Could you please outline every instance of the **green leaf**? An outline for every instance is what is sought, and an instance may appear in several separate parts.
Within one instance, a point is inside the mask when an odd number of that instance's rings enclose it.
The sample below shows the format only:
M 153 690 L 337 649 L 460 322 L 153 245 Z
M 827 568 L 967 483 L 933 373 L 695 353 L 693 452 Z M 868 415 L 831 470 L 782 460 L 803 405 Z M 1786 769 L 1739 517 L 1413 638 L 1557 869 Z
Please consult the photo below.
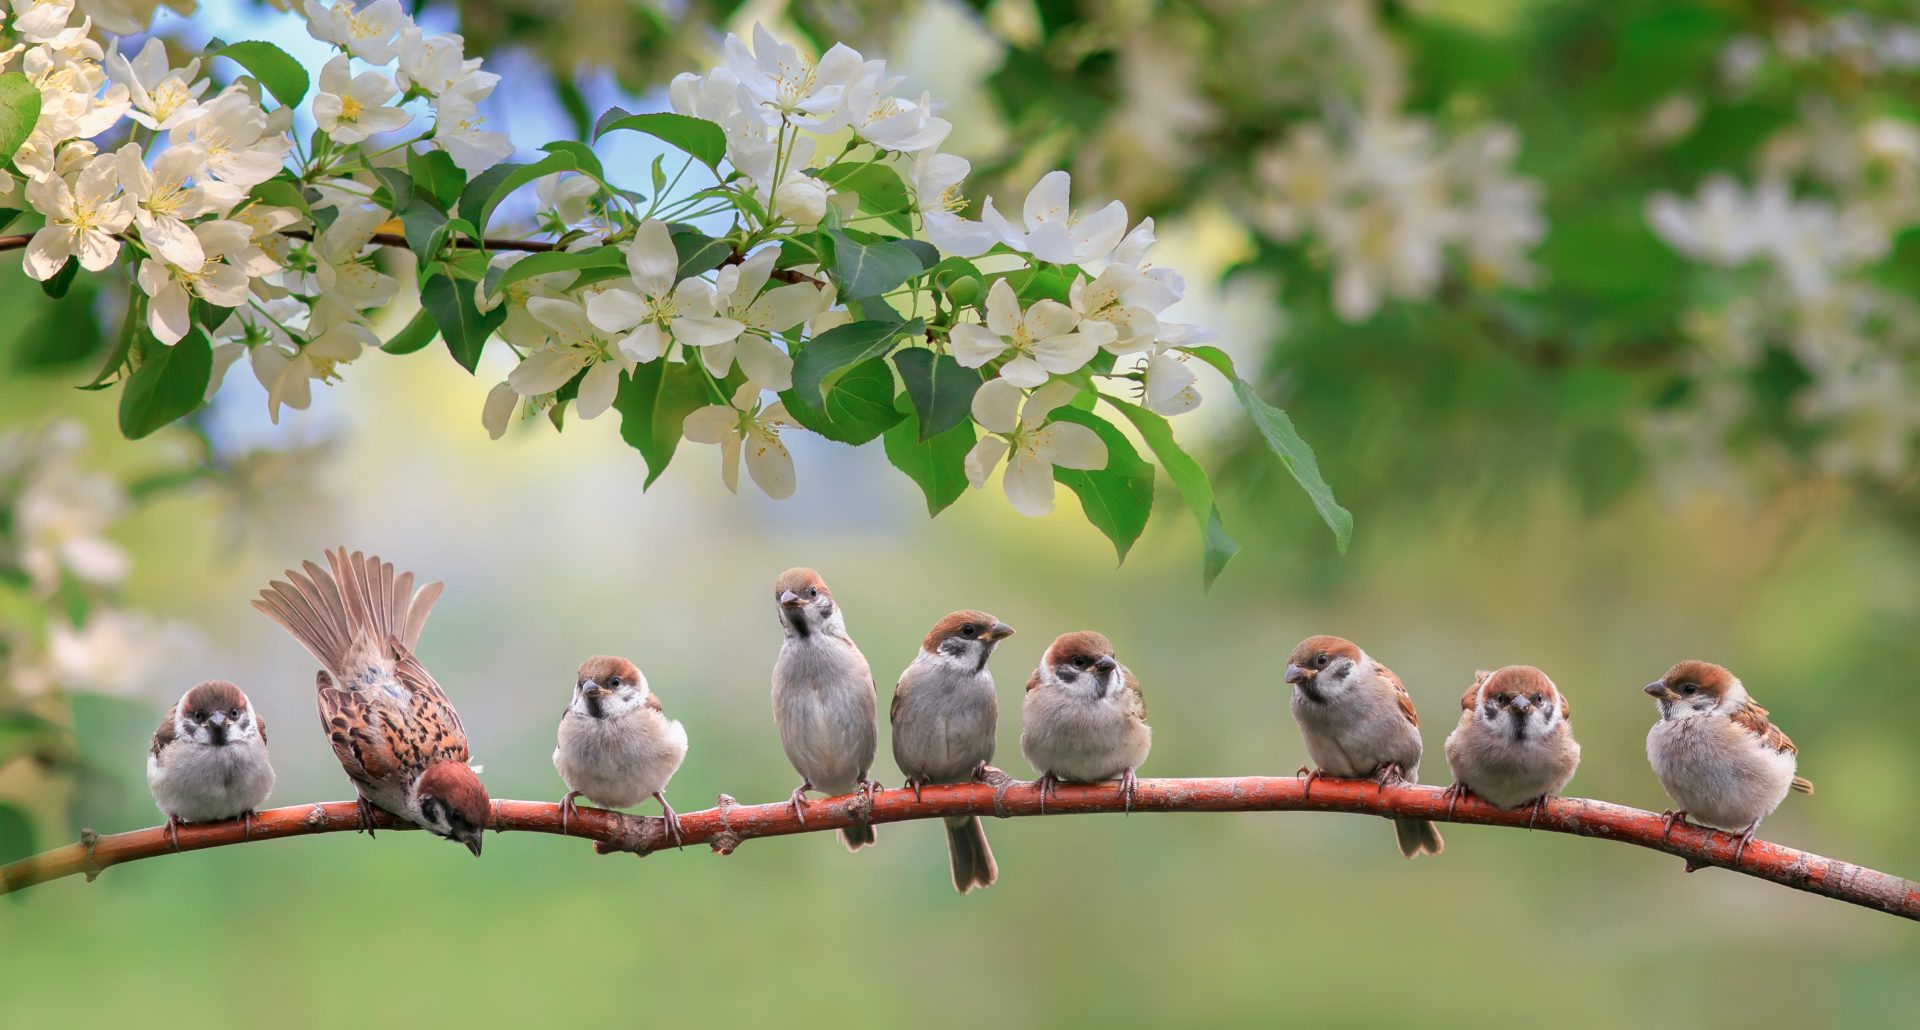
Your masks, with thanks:
M 407 163 L 416 194 L 426 196 L 441 210 L 450 212 L 458 201 L 466 182 L 466 177 L 445 151 L 435 149 L 420 153 L 409 153 Z
M 627 267 L 625 254 L 616 247 L 604 246 L 584 251 L 554 251 L 530 254 L 504 269 L 490 270 L 486 287 L 490 297 L 499 295 L 511 284 L 536 276 L 570 270 L 596 268 L 612 268 L 624 275 Z
M 36 850 L 34 827 L 25 809 L 13 804 L 0 803 L 0 863 L 7 863 L 33 855 Z
M 10 162 L 35 127 L 41 110 L 41 95 L 37 86 L 20 71 L 0 74 L 0 166 Z
M 876 162 L 837 165 L 820 171 L 816 177 L 841 191 L 858 194 L 858 210 L 882 217 L 884 222 L 902 234 L 910 233 L 912 229 L 911 211 L 912 199 L 910 192 L 897 173 L 888 165 Z
M 607 133 L 618 130 L 634 131 L 653 136 L 689 154 L 709 167 L 716 169 L 726 154 L 726 135 L 719 125 L 703 119 L 667 112 L 633 115 L 615 108 L 602 116 L 594 134 L 596 140 Z
M 573 140 L 557 140 L 542 145 L 540 149 L 548 153 L 563 153 L 571 155 L 578 163 L 581 170 L 599 180 L 606 178 L 603 166 L 597 154 L 587 144 Z
M 913 412 L 911 400 L 903 393 L 895 399 L 895 409 L 903 413 L 902 420 L 883 434 L 883 445 L 889 461 L 919 485 L 926 499 L 930 517 L 937 515 L 961 496 L 970 485 L 965 470 L 965 458 L 976 442 L 976 432 L 972 421 L 964 421 L 947 431 L 922 440 L 917 416 Z
M 77 277 L 79 266 L 77 259 L 70 256 L 62 267 L 47 279 L 38 284 L 47 297 L 57 300 L 64 297 Z
M 1351 513 L 1339 504 L 1322 476 L 1311 448 L 1300 436 L 1285 412 L 1264 402 L 1247 382 L 1237 376 L 1231 357 L 1217 347 L 1196 346 L 1183 349 L 1213 366 L 1231 381 L 1236 396 L 1270 447 L 1305 491 L 1323 519 L 1335 535 L 1338 548 L 1344 554 L 1349 544 L 1353 526 Z
M 302 102 L 310 85 L 308 73 L 298 61 L 274 44 L 261 41 L 244 41 L 228 44 L 208 52 L 208 57 L 225 57 L 238 63 L 257 79 L 284 107 L 295 108 Z
M 578 155 L 562 150 L 530 164 L 503 163 L 487 170 L 469 184 L 459 200 L 459 214 L 484 234 L 491 215 L 500 202 L 516 189 L 544 176 L 565 171 L 590 171 L 582 163 Z
M 921 427 L 922 439 L 943 433 L 969 418 L 973 396 L 983 382 L 980 370 L 963 368 L 953 357 L 922 348 L 911 348 L 897 351 L 892 358 Z
M 712 401 L 702 372 L 692 365 L 663 359 L 638 365 L 630 375 L 622 380 L 614 404 L 621 417 L 621 437 L 640 453 L 650 470 L 642 488 L 649 488 L 667 468 L 681 439 L 684 419 L 693 411 Z
M 903 416 L 894 406 L 894 377 L 885 360 L 875 357 L 857 363 L 836 379 L 826 392 L 824 406 L 817 406 L 798 390 L 790 389 L 781 394 L 788 411 L 800 425 L 828 439 L 857 446 L 871 441 L 899 422 Z
M 373 169 L 373 175 L 380 185 L 375 191 L 373 198 L 375 204 L 394 212 L 404 211 L 411 203 L 413 195 L 412 179 L 403 169 L 383 167 Z
M 1126 417 L 1149 447 L 1180 493 L 1200 526 L 1203 538 L 1203 584 L 1209 588 L 1227 563 L 1239 550 L 1239 546 L 1225 532 L 1209 478 L 1203 467 L 1180 447 L 1166 418 L 1146 408 L 1109 396 L 1102 395 L 1106 402 Z
M 878 296 L 899 286 L 926 269 L 921 251 L 903 239 L 869 243 L 855 238 L 844 230 L 832 229 L 825 233 L 833 242 L 833 257 L 828 270 L 844 301 Z
M 290 179 L 277 176 L 253 187 L 249 192 L 249 196 L 258 201 L 269 206 L 290 208 L 304 214 L 310 212 L 310 204 L 298 184 Z
M 1043 266 L 1026 268 L 987 277 L 986 287 L 991 287 L 991 279 L 1006 279 L 1024 308 L 1043 298 L 1069 304 L 1071 283 L 1080 270 L 1069 266 Z
M 1105 469 L 1089 471 L 1055 468 L 1054 478 L 1078 495 L 1087 519 L 1113 543 L 1121 563 L 1144 529 L 1152 511 L 1154 467 L 1141 458 L 1125 435 L 1105 420 L 1073 406 L 1055 408 L 1049 422 L 1071 422 L 1090 427 L 1106 443 L 1109 459 Z
M 825 404 L 825 388 L 836 373 L 860 362 L 884 355 L 901 339 L 919 334 L 923 328 L 922 320 L 915 319 L 906 323 L 875 321 L 854 322 L 832 328 L 808 340 L 795 358 L 792 390 L 812 402 L 819 397 L 817 404 Z
M 0 231 L 6 228 L 23 213 L 20 209 L 12 209 L 0 208 Z
M 436 255 L 436 237 L 445 238 L 439 231 L 448 221 L 447 215 L 423 196 L 414 195 L 410 199 L 410 203 L 399 214 L 407 242 L 422 267 Z
M 391 354 L 402 355 L 417 352 L 432 342 L 438 332 L 438 327 L 431 313 L 423 307 L 394 337 L 381 346 L 381 350 Z
M 727 241 L 711 238 L 689 227 L 673 227 L 670 235 L 680 259 L 679 277 L 683 279 L 699 275 L 718 267 L 732 255 L 732 246 Z
M 201 405 L 211 377 L 212 355 L 211 345 L 203 331 L 197 326 L 178 342 L 170 346 L 161 343 L 142 327 L 136 346 L 140 355 L 140 364 L 128 378 L 122 392 L 118 414 L 120 430 L 127 439 L 140 439 L 193 411 Z
M 92 382 L 77 389 L 92 391 L 106 388 L 125 367 L 131 354 L 136 338 L 146 331 L 147 297 L 142 293 L 135 291 L 132 295 L 113 349 L 103 363 Z
M 430 278 L 422 289 L 422 305 L 431 315 L 456 362 L 471 373 L 475 370 L 484 345 L 491 333 L 504 322 L 507 312 L 506 305 L 500 305 L 485 313 L 478 312 L 472 288 L 443 274 L 437 274 Z

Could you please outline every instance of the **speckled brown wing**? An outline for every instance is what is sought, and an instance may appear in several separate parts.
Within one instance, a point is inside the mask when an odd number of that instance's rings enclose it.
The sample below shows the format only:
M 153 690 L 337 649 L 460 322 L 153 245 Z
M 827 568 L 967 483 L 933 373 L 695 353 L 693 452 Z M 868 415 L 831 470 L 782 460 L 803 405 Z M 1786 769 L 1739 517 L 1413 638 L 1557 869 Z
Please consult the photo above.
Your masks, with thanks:
M 1757 735 L 1765 746 L 1776 752 L 1797 753 L 1796 747 L 1783 731 L 1770 723 L 1768 710 L 1749 699 L 1739 708 L 1731 712 L 1729 716 L 1735 723 Z
M 167 745 L 171 744 L 176 739 L 175 728 L 175 721 L 177 714 L 178 702 L 168 708 L 152 739 L 150 753 L 154 758 L 158 759 Z M 264 741 L 264 726 L 262 729 Z
M 395 748 L 403 763 L 420 770 L 437 761 L 468 762 L 470 755 L 461 719 L 437 683 L 411 652 L 396 640 L 389 644 L 398 654 L 395 664 L 395 676 L 409 697 L 409 721 L 417 733 L 406 733 Z
M 1036 667 L 1026 684 L 1025 691 L 1029 693 L 1033 692 L 1039 685 L 1041 681 L 1041 673 L 1040 669 Z
M 1148 713 L 1142 689 L 1136 677 L 1124 665 L 1119 668 L 1123 675 L 1123 687 L 1126 692 L 1126 711 L 1129 717 L 1143 723 L 1147 721 Z
M 368 695 L 335 687 L 330 676 L 322 670 L 316 677 L 316 698 L 322 724 L 334 753 L 350 779 L 366 793 L 371 793 L 377 785 L 394 777 L 402 766 L 390 743 L 389 722 Z
M 1483 670 L 1475 670 L 1473 682 L 1462 695 L 1461 706 L 1462 711 L 1471 710 L 1476 706 L 1479 692 L 1485 680 L 1492 675 L 1491 671 Z
M 1397 675 L 1384 666 L 1377 666 L 1382 678 L 1389 684 L 1395 695 L 1395 699 L 1402 714 L 1411 725 L 1417 728 L 1419 723 L 1415 707 L 1409 694 Z

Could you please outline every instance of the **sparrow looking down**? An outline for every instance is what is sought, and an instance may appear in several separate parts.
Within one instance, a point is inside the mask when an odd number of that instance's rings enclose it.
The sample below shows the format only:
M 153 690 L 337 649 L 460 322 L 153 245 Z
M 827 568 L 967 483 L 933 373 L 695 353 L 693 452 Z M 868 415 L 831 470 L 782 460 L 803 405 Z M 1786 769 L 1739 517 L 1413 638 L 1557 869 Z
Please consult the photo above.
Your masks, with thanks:
M 1126 808 L 1130 809 L 1135 795 L 1135 773 L 1149 755 L 1152 735 L 1143 694 L 1135 676 L 1116 659 L 1112 643 L 1098 632 L 1082 631 L 1060 635 L 1048 647 L 1029 680 L 1023 702 L 1022 753 L 1038 774 L 1043 806 L 1059 782 L 1094 783 L 1119 779 Z
M 394 565 L 343 548 L 326 553 L 331 572 L 309 561 L 264 589 L 253 605 L 288 630 L 323 666 L 315 681 L 321 723 L 341 765 L 358 792 L 363 828 L 372 834 L 374 805 L 431 833 L 464 844 L 477 858 L 491 813 L 491 801 L 469 761 L 469 747 L 459 718 L 443 691 L 413 653 L 428 614 L 444 585 L 435 581 L 414 593 L 412 573 L 395 576 Z
M 252 814 L 266 801 L 276 780 L 267 749 L 264 722 L 254 713 L 245 694 L 232 683 L 215 680 L 197 684 L 167 711 L 152 738 L 147 763 L 147 780 L 156 805 L 167 818 L 166 829 L 178 849 L 178 825 L 241 818 L 250 836 Z
M 1533 666 L 1518 665 L 1476 674 L 1475 682 L 1463 697 L 1459 724 L 1446 740 L 1446 757 L 1456 782 L 1447 789 L 1451 798 L 1469 792 L 1504 810 L 1532 804 L 1537 818 L 1539 804 L 1547 797 L 1561 793 L 1579 764 L 1580 747 L 1572 734 L 1569 705 L 1546 674 Z
M 1416 781 L 1423 747 L 1413 702 L 1397 676 L 1351 642 L 1335 636 L 1321 635 L 1304 639 L 1289 656 L 1284 682 L 1292 686 L 1291 708 L 1317 770 L 1309 774 L 1309 784 L 1316 777 L 1374 778 L 1381 784 Z M 1435 825 L 1427 820 L 1394 818 L 1396 837 L 1402 854 L 1411 859 L 1422 852 L 1439 854 L 1445 845 Z
M 553 765 L 569 789 L 561 803 L 562 833 L 580 795 L 607 808 L 627 808 L 651 797 L 660 803 L 668 836 L 678 847 L 682 838 L 678 817 L 663 795 L 667 784 L 682 763 L 688 751 L 688 737 L 681 723 L 667 717 L 643 674 L 628 659 L 598 655 L 580 664 L 572 697 L 560 721 Z
M 785 753 L 804 780 L 789 799 L 796 817 L 804 821 L 805 793 L 813 789 L 832 796 L 859 791 L 868 804 L 879 785 L 868 778 L 877 749 L 877 712 L 876 693 L 869 664 L 847 633 L 843 614 L 818 573 L 808 568 L 792 568 L 778 576 L 773 593 L 785 638 L 772 674 L 772 711 Z M 872 823 L 861 821 L 840 831 L 850 851 L 875 842 L 876 837 Z
M 901 675 L 890 708 L 893 754 L 917 800 L 922 785 L 970 782 L 984 777 L 996 745 L 997 705 L 993 677 L 986 667 L 999 642 L 1013 633 L 1013 629 L 985 612 L 969 610 L 951 613 L 937 622 L 924 640 L 917 656 Z M 991 886 L 997 878 L 997 867 L 980 820 L 972 815 L 945 818 L 953 883 L 963 895 L 976 886 Z
M 1679 809 L 1666 812 L 1668 832 L 1675 821 L 1693 821 L 1739 834 L 1736 862 L 1754 837 L 1761 820 L 1774 811 L 1790 791 L 1814 794 L 1813 783 L 1796 775 L 1797 750 L 1790 739 L 1770 722 L 1767 710 L 1753 700 L 1737 677 L 1724 667 L 1704 661 L 1680 661 L 1643 690 L 1656 700 L 1660 717 L 1647 736 L 1647 754 L 1656 776 Z

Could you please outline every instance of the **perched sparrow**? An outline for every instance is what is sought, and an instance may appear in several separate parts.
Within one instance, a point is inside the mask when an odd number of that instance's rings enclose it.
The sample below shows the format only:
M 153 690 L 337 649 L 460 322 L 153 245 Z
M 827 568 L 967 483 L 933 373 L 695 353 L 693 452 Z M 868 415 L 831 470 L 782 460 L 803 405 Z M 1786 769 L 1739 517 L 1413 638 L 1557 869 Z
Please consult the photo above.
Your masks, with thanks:
M 1446 756 L 1456 782 L 1448 790 L 1451 797 L 1470 792 L 1502 810 L 1534 805 L 1563 790 L 1578 766 L 1581 751 L 1570 726 L 1570 708 L 1549 678 L 1536 667 L 1518 665 L 1476 674 L 1475 683 L 1462 698 L 1462 713 L 1457 727 L 1446 740 Z
M 1790 739 L 1769 721 L 1768 712 L 1750 697 L 1740 680 L 1726 668 L 1702 661 L 1681 661 L 1643 690 L 1656 699 L 1660 716 L 1647 736 L 1647 753 L 1656 776 L 1679 809 L 1667 812 L 1667 827 L 1690 816 L 1698 823 L 1740 834 L 1735 861 L 1754 836 L 1760 821 L 1776 809 L 1790 790 L 1813 794 L 1813 783 L 1795 775 L 1797 751 Z
M 611 808 L 626 808 L 651 797 L 661 804 L 668 836 L 677 845 L 682 837 L 677 815 L 664 797 L 664 789 L 687 755 L 688 737 L 682 724 L 665 716 L 660 702 L 637 667 L 624 658 L 596 655 L 580 665 L 572 698 L 560 722 L 553 764 L 570 791 L 561 802 L 563 834 L 577 798 L 583 795 L 596 804 Z
M 1023 707 L 1021 751 L 1040 777 L 1043 804 L 1059 782 L 1090 783 L 1119 779 L 1127 808 L 1133 803 L 1136 770 L 1146 761 L 1152 741 L 1142 689 L 1133 674 L 1116 660 L 1111 642 L 1098 632 L 1082 631 L 1060 635 L 1050 644 L 1028 682 Z
M 1319 768 L 1308 777 L 1376 778 L 1381 784 L 1416 781 L 1423 747 L 1413 702 L 1396 675 L 1345 639 L 1321 634 L 1302 641 L 1289 657 L 1284 680 L 1293 687 L 1291 710 L 1301 730 L 1310 756 Z M 1423 852 L 1439 854 L 1445 845 L 1435 826 L 1427 820 L 1395 818 L 1394 825 L 1400 849 L 1409 859 Z
M 996 749 L 997 705 L 993 679 L 986 665 L 1000 641 L 1014 632 L 990 614 L 970 610 L 954 612 L 941 619 L 926 637 L 917 656 L 900 677 L 890 709 L 893 755 L 917 797 L 924 784 L 966 782 L 982 777 Z M 972 815 L 945 819 L 953 880 L 961 894 L 977 886 L 991 886 L 997 878 L 997 868 L 980 820 Z
M 269 758 L 263 721 L 253 712 L 245 694 L 232 683 L 215 680 L 201 683 L 189 690 L 166 714 L 152 738 L 146 776 L 155 802 L 167 819 L 167 831 L 178 848 L 177 825 L 242 818 L 250 834 L 252 813 L 266 800 L 276 780 Z
M 428 614 L 444 585 L 435 581 L 414 593 L 412 573 L 395 576 L 393 564 L 342 549 L 326 555 L 332 573 L 310 562 L 264 589 L 253 605 L 283 626 L 324 665 L 316 680 L 318 711 L 334 752 L 358 792 L 363 826 L 371 834 L 374 805 L 437 835 L 463 843 L 478 857 L 491 811 L 489 796 L 469 763 L 469 747 L 459 718 L 440 687 L 412 653 Z
M 796 567 L 780 575 L 773 590 L 785 639 L 772 675 L 773 714 L 785 752 L 804 780 L 789 798 L 796 817 L 804 819 L 805 791 L 816 790 L 833 796 L 858 790 L 868 800 L 879 785 L 867 778 L 877 749 L 876 693 L 868 662 L 848 636 L 842 614 L 817 571 Z M 860 822 L 841 831 L 850 851 L 875 842 L 873 825 Z

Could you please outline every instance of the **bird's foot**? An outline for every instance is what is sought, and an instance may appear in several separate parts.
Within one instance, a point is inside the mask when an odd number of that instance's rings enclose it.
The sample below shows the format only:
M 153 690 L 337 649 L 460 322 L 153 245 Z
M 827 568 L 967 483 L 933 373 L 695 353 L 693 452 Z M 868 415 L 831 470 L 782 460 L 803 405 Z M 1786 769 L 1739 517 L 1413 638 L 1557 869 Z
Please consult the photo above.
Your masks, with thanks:
M 169 813 L 165 828 L 173 849 L 176 853 L 180 851 L 178 836 L 178 828 L 181 820 L 175 815 Z
M 577 814 L 578 808 L 576 799 L 581 796 L 581 792 L 570 790 L 562 799 L 559 804 L 560 819 L 562 835 L 570 835 L 569 826 L 571 817 Z
M 913 792 L 916 804 L 921 802 L 922 788 L 927 781 L 922 777 L 916 776 L 908 776 L 902 785 Z
M 1398 763 L 1389 762 L 1382 765 L 1376 770 L 1375 777 L 1379 791 L 1383 792 L 1386 786 L 1393 783 L 1405 783 L 1404 772 Z
M 1057 794 L 1058 778 L 1050 771 L 1044 773 L 1036 782 L 1040 795 L 1040 814 L 1045 814 L 1047 800 Z
M 374 805 L 363 795 L 357 794 L 355 803 L 359 822 L 359 830 L 365 832 L 371 838 L 375 838 L 375 826 Z
M 1320 771 L 1303 765 L 1295 772 L 1296 778 L 1304 778 L 1305 782 L 1303 793 L 1303 800 L 1309 797 L 1313 783 L 1324 776 Z
M 1548 796 L 1544 794 L 1536 798 L 1530 803 L 1530 814 L 1527 826 L 1530 832 L 1534 828 L 1541 810 L 1548 798 Z
M 1758 818 L 1751 823 L 1738 835 L 1734 860 L 1736 864 L 1740 862 L 1745 848 L 1754 840 L 1759 822 Z
M 805 817 L 804 813 L 807 802 L 805 796 L 806 792 L 813 789 L 813 785 L 809 782 L 803 782 L 800 786 L 796 787 L 790 796 L 788 804 L 795 818 L 803 825 L 805 824 Z
M 1677 823 L 1683 826 L 1687 826 L 1687 811 L 1683 809 L 1670 809 L 1663 812 L 1663 832 L 1662 839 L 1663 843 L 1669 839 L 1673 826 Z
M 1011 784 L 1015 781 L 1008 774 L 986 762 L 980 762 L 975 765 L 972 774 L 972 779 L 976 782 L 983 782 L 996 787 L 1003 787 Z
M 1135 770 L 1130 768 L 1123 771 L 1120 781 L 1120 786 L 1123 803 L 1123 814 L 1129 814 L 1136 799 L 1137 781 Z
M 681 825 L 677 814 L 667 801 L 663 792 L 656 792 L 653 796 L 659 803 L 663 812 L 662 821 L 666 838 L 677 848 L 682 847 L 684 839 Z
M 243 840 L 251 840 L 252 821 L 255 814 L 254 810 L 249 809 L 240 813 L 238 818 L 242 821 L 243 827 Z
M 1443 790 L 1442 797 L 1447 800 L 1448 806 L 1447 812 L 1450 820 L 1453 816 L 1458 800 L 1471 794 L 1465 784 L 1457 779 Z
M 856 783 L 856 792 L 857 798 L 852 808 L 861 822 L 870 822 L 875 806 L 875 793 L 883 788 L 880 782 L 863 777 Z

